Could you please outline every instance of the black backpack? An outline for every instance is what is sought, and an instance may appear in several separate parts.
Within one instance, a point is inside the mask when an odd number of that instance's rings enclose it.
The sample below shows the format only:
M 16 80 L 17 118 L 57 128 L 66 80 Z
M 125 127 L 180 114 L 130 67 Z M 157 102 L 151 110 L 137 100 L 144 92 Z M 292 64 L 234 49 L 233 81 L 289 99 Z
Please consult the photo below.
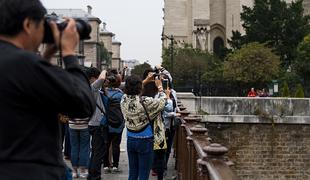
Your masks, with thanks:
M 120 100 L 114 97 L 116 95 L 122 92 L 120 91 L 116 91 L 118 92 L 115 92 L 111 95 L 106 95 L 106 98 L 102 98 L 108 101 L 106 102 L 108 103 L 104 103 L 106 111 L 105 116 L 106 114 L 107 121 L 107 125 L 113 128 L 118 128 L 124 123 L 124 119 L 123 115 L 121 111 L 120 102 Z

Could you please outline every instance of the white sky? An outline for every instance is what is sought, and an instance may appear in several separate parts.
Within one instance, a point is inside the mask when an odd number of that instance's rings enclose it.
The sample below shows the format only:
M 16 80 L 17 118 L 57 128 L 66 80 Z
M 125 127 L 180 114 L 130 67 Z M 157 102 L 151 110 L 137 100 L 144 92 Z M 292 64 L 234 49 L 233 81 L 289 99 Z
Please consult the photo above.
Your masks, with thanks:
M 92 6 L 92 14 L 108 24 L 106 29 L 116 34 L 116 39 L 122 43 L 121 48 L 121 58 L 125 60 L 128 59 L 137 59 L 142 63 L 148 60 L 151 65 L 160 64 L 161 62 L 161 36 L 163 25 L 163 0 L 40 0 L 46 8 L 63 8 L 82 9 L 87 12 L 86 6 L 88 5 Z

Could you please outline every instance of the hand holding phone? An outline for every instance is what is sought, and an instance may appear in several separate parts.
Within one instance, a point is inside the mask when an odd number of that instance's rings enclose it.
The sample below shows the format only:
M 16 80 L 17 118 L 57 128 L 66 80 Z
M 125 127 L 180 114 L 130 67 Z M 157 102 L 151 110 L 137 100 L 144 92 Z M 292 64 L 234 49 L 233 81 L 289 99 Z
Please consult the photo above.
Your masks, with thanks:
M 167 90 L 168 88 L 168 79 L 162 79 L 163 90 Z

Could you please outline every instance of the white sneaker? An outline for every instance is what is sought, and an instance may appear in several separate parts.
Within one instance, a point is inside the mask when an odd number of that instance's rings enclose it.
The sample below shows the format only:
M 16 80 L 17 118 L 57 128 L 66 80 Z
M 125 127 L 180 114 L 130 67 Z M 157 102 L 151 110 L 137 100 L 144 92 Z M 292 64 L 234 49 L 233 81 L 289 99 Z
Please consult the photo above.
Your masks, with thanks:
M 117 173 L 121 171 L 120 170 L 118 167 L 113 167 L 112 170 L 113 173 Z
M 104 167 L 103 169 L 105 173 L 110 173 L 111 171 L 112 170 L 108 167 Z
M 88 176 L 88 172 L 82 172 L 84 173 L 80 173 L 79 176 L 81 178 L 87 178 Z
M 74 178 L 78 178 L 78 174 L 76 172 L 72 172 L 72 177 Z

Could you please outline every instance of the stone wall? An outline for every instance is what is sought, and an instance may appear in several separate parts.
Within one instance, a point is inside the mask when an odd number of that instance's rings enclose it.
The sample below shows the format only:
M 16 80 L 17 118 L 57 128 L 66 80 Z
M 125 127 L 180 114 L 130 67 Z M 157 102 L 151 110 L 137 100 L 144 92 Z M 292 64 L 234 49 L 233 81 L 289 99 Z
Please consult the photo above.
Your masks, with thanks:
M 97 67 L 97 44 L 89 42 L 85 42 L 84 45 L 84 50 L 85 60 L 83 61 L 87 62 L 91 62 L 93 67 Z
M 209 131 L 209 136 L 211 137 L 213 142 L 221 143 L 221 144 L 229 148 L 228 156 L 230 160 L 234 162 L 233 169 L 242 180 L 306 180 L 310 179 L 310 124 L 273 124 L 269 123 L 265 124 L 250 123 L 252 124 L 228 123 L 208 123 L 207 127 Z
M 189 93 L 177 93 L 178 98 L 187 109 L 192 112 L 199 112 L 203 114 L 203 120 L 208 130 L 208 136 L 213 140 L 210 142 L 215 142 L 221 144 L 229 149 L 227 156 L 234 164 L 233 169 L 241 180 L 305 180 L 310 179 L 310 98 L 274 98 L 270 97 L 266 98 L 230 97 L 196 97 Z
M 267 97 L 256 97 L 252 98 L 246 97 L 203 97 L 195 96 L 191 93 L 177 93 L 178 98 L 188 109 L 191 112 L 197 113 L 198 111 L 202 111 L 209 115 L 260 115 L 264 114 L 267 115 L 284 117 L 287 116 L 310 116 L 310 98 L 289 98 Z

